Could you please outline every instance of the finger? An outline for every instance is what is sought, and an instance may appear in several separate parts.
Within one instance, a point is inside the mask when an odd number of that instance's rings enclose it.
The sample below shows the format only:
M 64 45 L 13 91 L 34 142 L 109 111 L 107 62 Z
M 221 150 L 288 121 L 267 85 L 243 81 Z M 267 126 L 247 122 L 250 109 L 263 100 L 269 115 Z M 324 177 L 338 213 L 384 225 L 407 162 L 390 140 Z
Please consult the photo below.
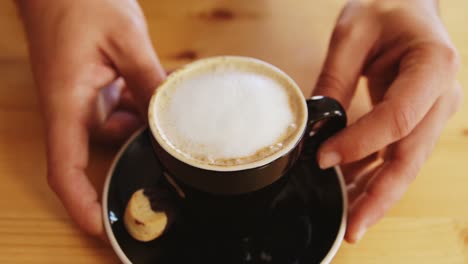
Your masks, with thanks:
M 359 9 L 357 1 L 348 4 L 340 16 L 331 38 L 327 55 L 324 64 L 323 69 L 319 76 L 313 95 L 322 95 L 331 97 L 337 100 L 346 108 L 348 107 L 355 91 L 358 81 L 367 59 L 378 36 L 378 29 L 373 25 L 356 20 L 354 14 Z M 357 21 L 350 21 L 353 19 Z
M 96 118 L 95 122 L 98 124 L 104 123 L 109 117 L 111 113 L 118 109 L 132 113 L 138 114 L 139 112 L 137 105 L 137 103 L 122 78 L 118 78 L 110 84 L 99 90 L 97 97 Z
M 408 135 L 424 117 L 437 99 L 446 88 L 446 83 L 452 80 L 456 71 L 453 60 L 444 56 L 440 49 L 434 48 L 423 48 L 414 50 L 405 57 L 401 64 L 400 73 L 389 89 L 381 103 L 375 106 L 373 110 L 348 127 L 326 141 L 319 150 L 318 156 L 320 167 L 327 168 L 342 163 L 346 163 L 358 160 Z
M 391 206 L 401 198 L 408 187 L 417 174 L 420 168 L 432 150 L 440 134 L 444 124 L 453 113 L 454 113 L 461 103 L 461 90 L 458 86 L 451 93 L 440 98 L 421 123 L 415 129 L 410 135 L 394 145 L 388 159 L 376 173 L 374 177 L 368 182 L 364 190 L 355 201 L 351 204 L 348 222 L 348 227 L 346 235 L 346 239 L 351 242 L 355 242 L 359 240 L 367 229 L 376 222 L 388 211 Z
M 101 211 L 101 207 L 99 203 L 97 193 L 85 174 L 85 170 L 88 162 L 88 134 L 83 113 L 83 109 L 64 106 L 60 108 L 60 113 L 53 116 L 49 116 L 49 122 L 47 135 L 48 157 L 48 181 L 51 188 L 56 192 L 69 214 L 79 227 L 88 233 L 94 235 L 101 235 L 103 231 Z
M 364 158 L 355 162 L 347 164 L 341 165 L 341 169 L 343 172 L 344 177 L 347 184 L 354 182 L 354 181 L 362 175 L 367 174 L 369 170 L 370 170 L 377 165 L 374 164 L 377 164 L 381 162 L 380 153 L 374 153 Z
M 391 85 L 398 75 L 399 71 L 399 59 L 405 54 L 406 45 L 397 45 L 390 47 L 392 48 L 387 47 L 384 52 L 380 52 L 379 55 L 374 58 L 372 62 L 368 64 L 364 70 L 363 74 L 366 78 L 367 82 L 368 91 L 373 105 L 375 105 L 382 101 L 384 97 L 387 90 Z
M 115 108 L 119 103 L 122 94 L 124 89 L 125 83 L 122 78 L 118 78 L 113 81 L 108 85 L 100 89 L 97 95 L 96 102 L 96 114 L 93 116 L 97 117 L 95 121 L 97 124 L 104 123 L 110 114 Z
M 123 76 L 127 84 L 139 106 L 142 114 L 146 117 L 147 108 L 150 99 L 155 89 L 164 79 L 166 75 L 154 50 L 145 25 L 142 23 L 137 23 L 132 20 L 124 22 L 126 34 L 126 38 L 121 38 L 121 33 L 123 29 L 119 28 L 111 37 L 109 43 L 110 46 L 107 50 L 108 56 L 115 66 L 119 74 Z
M 114 145 L 120 145 L 127 139 L 137 130 L 143 126 L 144 126 L 144 122 L 139 115 L 134 113 L 123 110 L 118 109 L 110 115 L 106 121 L 93 132 L 93 139 L 102 143 Z
M 366 172 L 360 175 L 347 185 L 348 203 L 352 205 L 357 198 L 358 198 L 361 193 L 363 193 L 367 185 L 367 184 L 374 176 L 378 174 L 378 173 L 382 167 L 383 161 L 379 162 L 381 163 L 375 163 L 375 166 L 370 167 Z
M 109 85 L 99 90 L 97 98 L 97 112 L 95 120 L 92 122 L 91 131 L 92 139 L 101 143 L 116 145 L 122 143 L 135 131 L 145 124 L 140 116 L 132 95 L 127 88 L 123 79 L 119 78 Z
M 124 89 L 121 94 L 120 100 L 116 108 L 120 109 L 121 110 L 126 111 L 130 113 L 139 114 L 138 104 L 137 103 L 134 98 L 132 94 L 128 89 Z

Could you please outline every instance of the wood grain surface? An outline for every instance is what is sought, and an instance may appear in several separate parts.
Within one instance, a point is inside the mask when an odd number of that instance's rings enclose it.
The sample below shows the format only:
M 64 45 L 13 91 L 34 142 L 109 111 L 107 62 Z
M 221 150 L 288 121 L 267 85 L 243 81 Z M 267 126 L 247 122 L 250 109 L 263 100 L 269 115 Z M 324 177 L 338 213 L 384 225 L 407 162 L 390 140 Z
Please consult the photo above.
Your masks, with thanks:
M 0 4 L 0 263 L 119 263 L 113 252 L 106 244 L 82 234 L 72 223 L 58 200 L 48 187 L 46 181 L 45 155 L 43 125 L 28 62 L 26 46 L 21 25 L 12 1 L 2 0 Z M 332 0 L 310 1 L 304 0 L 238 1 L 216 0 L 192 1 L 175 0 L 153 1 L 140 1 L 147 16 L 152 39 L 164 66 L 168 69 L 176 68 L 194 59 L 215 55 L 230 54 L 252 56 L 268 61 L 283 69 L 299 83 L 305 94 L 310 94 L 323 60 L 333 24 L 344 1 Z M 459 113 L 448 123 L 434 152 L 405 196 L 382 221 L 372 228 L 358 245 L 343 244 L 333 263 L 468 263 L 468 104 L 464 103 Z M 464 62 L 468 62 L 468 0 L 447 0 L 441 2 L 443 19 Z M 89 173 L 90 177 L 97 188 L 101 191 L 105 173 L 116 150 L 93 145 Z M 463 65 L 458 77 L 467 94 L 468 90 L 468 66 Z

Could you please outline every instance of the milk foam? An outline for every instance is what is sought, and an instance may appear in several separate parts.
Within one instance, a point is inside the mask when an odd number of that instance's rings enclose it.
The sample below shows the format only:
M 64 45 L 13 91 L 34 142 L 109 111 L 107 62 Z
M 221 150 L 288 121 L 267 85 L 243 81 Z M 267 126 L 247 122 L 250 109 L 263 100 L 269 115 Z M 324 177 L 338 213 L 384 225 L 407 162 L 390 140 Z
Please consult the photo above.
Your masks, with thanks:
M 221 160 L 236 160 L 251 156 L 263 150 L 271 150 L 268 152 L 275 152 L 282 147 L 282 140 L 295 130 L 297 121 L 291 106 L 290 94 L 283 86 L 274 79 L 268 76 L 253 72 L 239 70 L 234 68 L 226 68 L 215 72 L 202 72 L 192 77 L 175 82 L 172 87 L 166 89 L 164 104 L 159 105 L 156 115 L 159 129 L 162 135 L 173 148 L 182 155 L 210 164 L 216 164 Z

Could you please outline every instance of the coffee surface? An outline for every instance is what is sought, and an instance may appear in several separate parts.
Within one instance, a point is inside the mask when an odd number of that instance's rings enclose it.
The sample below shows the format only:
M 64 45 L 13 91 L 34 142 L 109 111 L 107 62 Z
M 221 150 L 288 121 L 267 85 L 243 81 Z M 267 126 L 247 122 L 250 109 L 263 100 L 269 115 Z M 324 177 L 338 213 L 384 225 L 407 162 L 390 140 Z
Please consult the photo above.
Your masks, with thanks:
M 189 72 L 174 80 L 169 80 L 163 85 L 158 104 L 154 106 L 154 118 L 160 134 L 167 144 L 175 151 L 186 158 L 197 163 L 220 166 L 227 166 L 240 165 L 257 161 L 280 151 L 297 135 L 299 126 L 304 114 L 299 106 L 299 100 L 304 100 L 294 89 L 271 73 L 239 65 L 226 63 L 203 67 L 196 71 Z

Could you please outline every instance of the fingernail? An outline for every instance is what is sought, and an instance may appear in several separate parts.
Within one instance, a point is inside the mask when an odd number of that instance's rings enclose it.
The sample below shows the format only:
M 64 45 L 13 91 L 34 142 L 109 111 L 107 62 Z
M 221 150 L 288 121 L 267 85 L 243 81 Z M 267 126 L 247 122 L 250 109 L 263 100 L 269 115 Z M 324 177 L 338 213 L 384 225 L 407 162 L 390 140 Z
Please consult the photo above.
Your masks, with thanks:
M 325 152 L 319 156 L 319 165 L 321 169 L 326 169 L 339 164 L 341 161 L 341 156 L 336 152 Z
M 357 242 L 361 240 L 364 235 L 366 231 L 366 229 L 365 228 L 361 228 L 356 234 L 355 241 Z

